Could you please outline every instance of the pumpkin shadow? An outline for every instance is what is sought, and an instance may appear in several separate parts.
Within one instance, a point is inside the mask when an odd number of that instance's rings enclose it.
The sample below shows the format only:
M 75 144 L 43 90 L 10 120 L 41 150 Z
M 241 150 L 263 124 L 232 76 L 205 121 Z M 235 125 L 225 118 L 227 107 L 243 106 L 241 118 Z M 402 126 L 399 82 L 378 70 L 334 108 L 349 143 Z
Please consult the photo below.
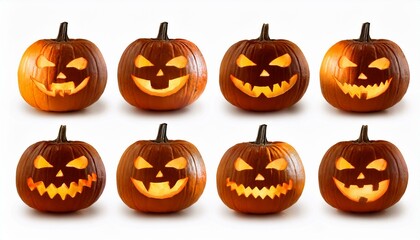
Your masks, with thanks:
M 163 111 L 157 110 L 151 110 L 141 109 L 130 105 L 126 103 L 121 103 L 120 105 L 120 109 L 126 113 L 135 117 L 142 116 L 154 117 L 159 116 L 171 116 L 184 115 L 192 111 L 193 106 L 187 106 L 180 109 L 170 110 L 161 110 Z
M 407 104 L 403 101 L 402 101 L 391 107 L 390 108 L 379 111 L 371 112 L 354 112 L 342 110 L 334 107 L 328 104 L 327 103 L 323 105 L 324 111 L 325 111 L 336 116 L 349 117 L 388 117 L 394 115 L 402 115 L 400 114 L 408 109 Z
M 330 210 L 335 212 L 333 213 L 345 218 L 360 219 L 393 219 L 398 217 L 399 216 L 403 215 L 404 210 L 401 205 L 396 205 L 384 210 L 375 212 L 368 212 L 364 213 L 354 212 L 348 212 L 335 209 Z
M 306 210 L 301 206 L 295 205 L 297 206 L 292 206 L 280 212 L 273 213 L 261 214 L 245 213 L 236 211 L 226 208 L 225 209 L 219 211 L 223 211 L 222 215 L 227 218 L 232 218 L 236 220 L 255 221 L 253 220 L 264 221 L 281 220 L 286 221 L 290 220 L 293 218 L 297 219 L 298 218 L 302 217 L 302 215 L 304 215 Z
M 72 212 L 52 212 L 40 211 L 33 209 L 27 209 L 27 215 L 34 218 L 48 220 L 60 218 L 75 219 L 85 219 L 95 217 L 102 212 L 101 211 L 100 209 L 94 206 L 90 206 L 90 207 L 80 210 Z
M 24 112 L 42 117 L 61 117 L 65 115 L 66 117 L 70 116 L 74 117 L 78 117 L 92 115 L 98 115 L 103 113 L 106 109 L 106 105 L 103 101 L 99 101 L 83 109 L 72 111 L 65 112 L 61 112 L 45 111 L 38 109 L 32 107 L 27 104 L 21 104 L 25 106 L 22 106 Z
M 180 211 L 164 213 L 144 212 L 139 211 L 123 206 L 123 211 L 125 215 L 133 219 L 141 219 L 154 220 L 158 221 L 164 219 L 171 219 L 177 221 L 180 219 L 186 218 L 190 218 L 198 214 L 199 211 L 192 207 L 187 208 Z
M 303 104 L 301 104 L 297 103 L 287 108 L 279 110 L 271 111 L 258 111 L 246 110 L 227 103 L 223 104 L 223 110 L 228 113 L 239 117 L 256 116 L 270 116 L 289 115 L 293 115 L 298 114 L 304 111 L 304 109 Z

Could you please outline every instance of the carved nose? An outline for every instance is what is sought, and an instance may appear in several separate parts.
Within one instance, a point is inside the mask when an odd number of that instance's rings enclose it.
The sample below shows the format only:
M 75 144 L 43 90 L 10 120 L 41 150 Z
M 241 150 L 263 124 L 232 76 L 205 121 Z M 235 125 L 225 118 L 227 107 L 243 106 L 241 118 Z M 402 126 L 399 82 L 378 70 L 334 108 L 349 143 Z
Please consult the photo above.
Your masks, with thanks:
M 360 173 L 357 178 L 358 179 L 365 179 L 365 177 L 363 173 Z
M 63 177 L 64 176 L 62 171 L 60 169 L 59 171 L 56 175 L 56 177 Z
M 66 75 L 61 72 L 57 75 L 57 79 L 66 79 Z
M 158 72 L 156 75 L 157 76 L 163 76 L 164 74 L 162 70 L 160 68 Z
M 160 178 L 163 177 L 163 173 L 160 171 L 159 171 L 156 176 L 156 178 Z
M 365 80 L 367 79 L 367 76 L 363 73 L 361 73 L 358 77 L 358 79 Z
M 271 75 L 265 70 L 263 70 L 260 75 L 262 77 L 267 77 Z
M 255 181 L 262 181 L 266 179 L 260 174 L 258 174 L 255 179 Z

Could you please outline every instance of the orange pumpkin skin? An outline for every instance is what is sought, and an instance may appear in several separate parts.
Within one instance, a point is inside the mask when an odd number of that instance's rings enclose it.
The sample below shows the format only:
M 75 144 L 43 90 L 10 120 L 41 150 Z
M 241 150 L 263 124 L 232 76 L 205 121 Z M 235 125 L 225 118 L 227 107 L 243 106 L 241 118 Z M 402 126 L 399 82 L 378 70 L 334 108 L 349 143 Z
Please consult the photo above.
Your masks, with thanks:
M 327 102 L 334 107 L 345 111 L 358 112 L 373 112 L 387 109 L 398 103 L 404 97 L 409 85 L 410 75 L 408 63 L 402 50 L 396 43 L 386 39 L 371 39 L 369 35 L 369 23 L 365 23 L 362 28 L 360 39 L 346 40 L 340 41 L 333 45 L 326 53 L 321 64 L 320 73 L 320 84 L 322 93 Z
M 85 39 L 69 39 L 67 35 L 67 22 L 63 22 L 60 26 L 60 30 L 57 39 L 46 39 L 38 40 L 26 49 L 21 59 L 18 71 L 18 82 L 20 93 L 24 100 L 33 107 L 44 111 L 63 112 L 74 111 L 83 109 L 95 103 L 100 97 L 104 91 L 107 81 L 107 70 L 105 61 L 100 51 L 95 44 Z
M 305 182 L 305 174 L 303 165 L 297 152 L 292 146 L 284 142 L 269 142 L 266 138 L 266 125 L 261 124 L 256 142 L 246 142 L 237 144 L 228 149 L 223 156 L 219 164 L 216 177 L 217 181 L 217 188 L 219 196 L 226 206 L 236 211 L 245 213 L 256 214 L 265 214 L 276 213 L 284 210 L 295 204 L 302 194 Z
M 220 89 L 224 97 L 228 102 L 237 107 L 245 110 L 254 111 L 276 111 L 290 107 L 296 103 L 302 98 L 308 87 L 310 74 L 308 64 L 304 55 L 298 46 L 290 41 L 282 39 L 270 39 L 268 32 L 268 24 L 264 24 L 259 38 L 250 40 L 243 40 L 236 43 L 227 50 L 221 62 L 219 76 L 219 83 Z
M 105 188 L 106 178 L 105 168 L 98 152 L 90 144 L 80 141 L 68 141 L 66 137 L 66 126 L 61 126 L 59 134 L 56 140 L 48 141 L 41 141 L 33 144 L 26 149 L 22 155 L 17 166 L 16 173 L 16 183 L 17 191 L 22 201 L 30 207 L 40 211 L 53 212 L 71 212 L 87 208 L 97 201 Z
M 156 140 L 140 140 L 132 144 L 126 149 L 121 158 L 117 168 L 117 186 L 119 195 L 122 200 L 128 207 L 141 212 L 162 213 L 177 212 L 189 207 L 197 201 L 203 193 L 206 182 L 206 172 L 204 162 L 200 153 L 196 147 L 191 143 L 183 140 L 168 140 L 166 136 L 166 124 L 161 124 L 158 135 Z
M 167 22 L 163 22 L 160 27 L 157 38 L 141 38 L 134 41 L 126 48 L 121 57 L 118 67 L 118 84 L 120 92 L 124 99 L 130 104 L 141 109 L 162 111 L 169 110 L 175 110 L 183 108 L 195 102 L 203 92 L 207 83 L 207 69 L 204 57 L 197 46 L 193 43 L 184 39 L 169 39 L 167 35 Z M 181 57 L 182 61 L 177 60 Z
M 408 182 L 408 170 L 404 159 L 398 148 L 393 144 L 387 141 L 381 140 L 372 141 L 368 139 L 367 132 L 367 126 L 363 125 L 359 139 L 354 141 L 345 141 L 339 142 L 330 147 L 323 157 L 319 167 L 318 175 L 320 192 L 325 201 L 334 208 L 344 211 L 353 212 L 374 212 L 383 210 L 392 206 L 400 200 L 406 189 Z

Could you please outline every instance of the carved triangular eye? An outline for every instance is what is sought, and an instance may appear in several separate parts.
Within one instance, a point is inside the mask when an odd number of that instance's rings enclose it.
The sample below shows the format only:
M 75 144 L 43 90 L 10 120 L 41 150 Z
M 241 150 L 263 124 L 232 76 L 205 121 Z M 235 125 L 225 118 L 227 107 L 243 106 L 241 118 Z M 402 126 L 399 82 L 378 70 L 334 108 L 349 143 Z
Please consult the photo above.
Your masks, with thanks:
M 350 60 L 345 56 L 342 56 L 340 59 L 338 64 L 340 68 L 356 67 L 357 67 L 357 64 L 356 64 Z
M 137 169 L 152 168 L 154 167 L 143 158 L 139 156 L 139 157 L 136 158 L 134 162 L 134 167 Z
M 79 169 L 85 169 L 88 165 L 88 160 L 85 156 L 81 156 L 81 157 L 75 159 L 71 161 L 66 164 L 66 167 L 71 167 Z
M 340 157 L 340 158 L 336 160 L 336 169 L 340 170 L 347 169 L 352 169 L 356 168 L 347 161 L 347 160 L 342 157 Z
M 166 66 L 172 66 L 178 68 L 185 68 L 187 64 L 188 61 L 186 57 L 182 56 L 177 56 L 179 57 L 176 57 L 172 59 L 166 63 Z
M 251 167 L 253 166 L 251 166 L 242 159 L 243 158 L 238 157 L 237 160 L 235 160 L 234 166 L 237 171 L 250 170 L 254 169 Z
M 86 69 L 88 62 L 85 58 L 81 57 L 79 58 L 77 58 L 69 62 L 66 66 L 68 68 L 74 68 L 80 70 Z
M 184 157 L 181 157 L 174 159 L 168 162 L 165 166 L 166 167 L 178 169 L 184 169 L 187 165 L 187 161 Z
M 34 167 L 38 169 L 45 168 L 51 168 L 54 166 L 50 164 L 45 158 L 40 155 L 39 155 L 35 158 L 34 163 Z
M 236 63 L 237 65 L 242 68 L 242 67 L 255 66 L 257 65 L 244 55 L 242 54 L 237 58 Z
M 292 61 L 292 60 L 289 54 L 285 53 L 287 54 L 281 55 L 283 56 L 278 57 L 269 63 L 270 66 L 289 67 Z
M 389 68 L 390 64 L 390 62 L 387 58 L 383 57 L 381 58 L 380 58 L 374 61 L 371 64 L 370 63 L 368 67 L 371 68 L 376 68 L 380 70 L 384 70 Z
M 368 164 L 367 169 L 375 169 L 379 171 L 384 171 L 386 169 L 387 165 L 387 161 L 383 159 L 377 159 Z
M 273 161 L 268 164 L 267 163 L 266 169 L 271 169 L 280 170 L 278 171 L 286 169 L 288 164 L 287 165 L 287 161 L 283 158 L 278 158 L 280 159 L 277 159 Z
M 37 62 L 36 63 L 39 68 L 50 67 L 55 67 L 55 64 L 47 59 L 44 55 L 40 55 L 37 59 Z
M 143 56 L 142 55 L 138 55 L 135 60 L 134 63 L 137 68 L 147 67 L 152 66 L 154 66 L 154 64 L 153 64 L 147 59 Z

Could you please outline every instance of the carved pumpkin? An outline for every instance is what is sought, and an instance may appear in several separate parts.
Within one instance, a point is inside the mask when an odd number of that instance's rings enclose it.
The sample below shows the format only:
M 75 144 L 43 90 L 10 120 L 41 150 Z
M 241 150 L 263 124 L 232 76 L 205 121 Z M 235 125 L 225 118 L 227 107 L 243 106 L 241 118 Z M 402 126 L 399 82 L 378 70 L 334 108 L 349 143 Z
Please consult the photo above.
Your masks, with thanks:
M 105 186 L 106 178 L 105 169 L 102 161 L 98 153 L 92 146 L 87 143 L 79 141 L 68 141 L 66 137 L 66 126 L 61 126 L 57 139 L 50 141 L 40 141 L 28 147 L 22 155 L 18 164 L 16 172 L 16 185 L 18 193 L 22 200 L 29 206 L 40 211 L 57 212 L 71 212 L 86 208 L 95 203 L 102 193 Z
M 118 68 L 118 82 L 120 92 L 126 101 L 130 104 L 141 109 L 156 110 L 173 110 L 182 108 L 192 103 L 197 100 L 204 90 L 207 82 L 207 70 L 205 61 L 200 51 L 196 45 L 189 41 L 184 39 L 169 39 L 167 35 L 167 22 L 162 22 L 159 31 L 157 38 L 141 38 L 136 40 L 127 47 L 121 57 Z
M 327 102 L 339 109 L 347 111 L 360 112 L 370 112 L 384 110 L 391 107 L 400 101 L 405 94 L 409 85 L 410 74 L 408 64 L 404 54 L 398 45 L 390 40 L 382 39 L 371 39 L 369 33 L 370 23 L 364 23 L 361 34 L 359 39 L 349 40 L 342 40 L 332 46 L 325 55 L 320 70 L 320 81 L 322 93 Z
M 117 172 L 117 186 L 119 195 L 125 204 L 133 209 L 144 212 L 157 212 L 162 213 L 179 211 L 188 207 L 195 203 L 199 198 L 204 190 L 206 182 L 206 174 L 204 162 L 197 148 L 189 142 L 182 140 L 168 140 L 166 134 L 167 124 L 160 124 L 158 135 L 156 140 L 139 140 L 128 147 L 123 154 L 118 165 Z
M 222 59 L 219 76 L 219 83 L 221 91 L 226 100 L 235 106 L 246 110 L 257 111 L 272 111 L 287 108 L 299 101 L 303 96 L 309 84 L 309 68 L 304 55 L 297 45 L 287 40 L 279 39 L 270 39 L 268 33 L 268 24 L 264 24 L 259 38 L 250 40 L 243 40 L 236 43 L 229 48 Z
M 259 129 L 257 138 L 255 142 L 247 142 L 236 144 L 225 152 L 219 164 L 217 171 L 217 187 L 218 193 L 222 201 L 230 208 L 237 211 L 247 213 L 262 214 L 279 212 L 293 205 L 299 198 L 303 190 L 305 181 L 305 172 L 299 156 L 295 149 L 287 143 L 278 141 L 272 142 L 267 141 L 266 134 L 266 125 L 261 125 Z
M 387 141 L 381 140 L 373 141 L 368 139 L 367 130 L 367 125 L 362 126 L 360 138 L 355 141 L 347 141 L 339 142 L 328 149 L 321 162 L 319 169 L 319 185 L 321 194 L 327 203 L 333 207 L 343 211 L 358 212 L 371 212 L 383 210 L 397 203 L 403 195 L 406 189 L 408 181 L 408 170 L 404 159 L 398 148 L 393 144 Z
M 44 39 L 37 41 L 30 46 L 22 56 L 18 72 L 18 81 L 20 93 L 24 100 L 33 107 L 41 110 L 48 111 L 62 112 L 79 110 L 87 107 L 96 102 L 100 97 L 104 91 L 107 80 L 107 71 L 105 62 L 101 53 L 95 44 L 85 39 L 70 39 L 67 35 L 67 22 L 61 23 L 59 33 L 57 39 Z

